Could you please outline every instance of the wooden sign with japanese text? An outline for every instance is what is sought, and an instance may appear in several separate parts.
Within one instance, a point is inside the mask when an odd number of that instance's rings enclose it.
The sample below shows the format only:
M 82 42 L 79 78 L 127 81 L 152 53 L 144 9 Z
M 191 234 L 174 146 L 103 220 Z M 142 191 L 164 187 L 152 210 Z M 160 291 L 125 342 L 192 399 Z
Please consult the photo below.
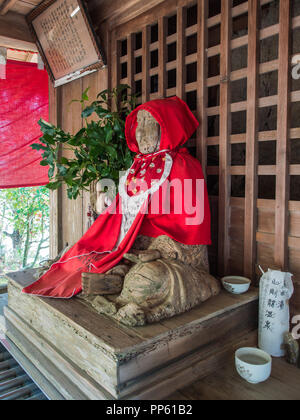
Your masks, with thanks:
M 106 64 L 104 55 L 100 46 L 100 42 L 92 28 L 85 8 L 81 0 L 46 0 L 26 17 L 37 44 L 39 51 L 43 58 L 48 71 L 56 87 L 71 81 L 102 68 Z

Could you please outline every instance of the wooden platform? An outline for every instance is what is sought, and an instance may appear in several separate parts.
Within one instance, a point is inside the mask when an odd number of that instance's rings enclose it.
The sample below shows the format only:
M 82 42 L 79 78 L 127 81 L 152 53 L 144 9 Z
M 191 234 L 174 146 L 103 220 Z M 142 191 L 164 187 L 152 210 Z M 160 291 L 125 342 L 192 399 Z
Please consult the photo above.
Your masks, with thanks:
M 202 400 L 247 401 L 251 400 L 256 401 L 300 401 L 300 369 L 290 365 L 283 359 L 277 359 L 273 358 L 273 365 L 272 376 L 267 382 L 257 385 L 252 385 L 243 380 L 236 372 L 233 360 L 221 369 L 213 374 L 173 394 L 168 398 L 171 400 Z
M 6 336 L 55 388 L 64 399 L 162 399 L 179 389 L 209 375 L 230 361 L 237 347 L 244 345 L 255 345 L 257 338 L 258 293 L 255 289 L 242 296 L 233 296 L 226 292 L 188 313 L 155 325 L 139 328 L 127 328 L 104 316 L 98 314 L 76 298 L 68 301 L 31 297 L 21 293 L 21 289 L 33 281 L 32 272 L 11 274 L 8 289 L 8 306 L 4 309 L 6 325 Z

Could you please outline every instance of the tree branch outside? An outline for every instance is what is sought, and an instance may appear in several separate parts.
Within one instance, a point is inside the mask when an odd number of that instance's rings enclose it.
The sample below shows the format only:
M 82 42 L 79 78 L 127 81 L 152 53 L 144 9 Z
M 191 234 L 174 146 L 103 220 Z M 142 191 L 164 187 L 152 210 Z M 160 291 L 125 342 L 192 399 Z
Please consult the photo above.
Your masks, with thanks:
M 0 190 L 0 285 L 7 281 L 3 276 L 4 273 L 38 266 L 40 261 L 49 258 L 49 190 L 44 187 L 36 187 L 32 188 L 20 188 L 16 189 Z

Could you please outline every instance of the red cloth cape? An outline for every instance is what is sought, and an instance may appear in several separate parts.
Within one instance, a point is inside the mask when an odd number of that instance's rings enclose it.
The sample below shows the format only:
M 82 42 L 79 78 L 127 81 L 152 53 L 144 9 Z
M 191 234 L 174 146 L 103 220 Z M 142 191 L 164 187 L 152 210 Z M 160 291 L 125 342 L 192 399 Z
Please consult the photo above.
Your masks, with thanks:
M 93 272 L 104 273 L 118 264 L 122 259 L 124 254 L 131 249 L 138 235 L 143 235 L 151 237 L 166 235 L 181 243 L 190 245 L 211 244 L 210 229 L 210 211 L 207 191 L 205 184 L 202 194 L 196 195 L 196 181 L 200 179 L 204 183 L 203 173 L 200 163 L 190 155 L 186 149 L 180 148 L 191 136 L 200 124 L 184 102 L 175 96 L 174 98 L 151 101 L 139 107 L 131 113 L 126 122 L 126 137 L 129 148 L 134 152 L 139 153 L 138 147 L 135 136 L 137 125 L 137 115 L 140 110 L 148 110 L 161 126 L 161 136 L 160 153 L 151 155 L 137 155 L 130 174 L 139 178 L 143 167 L 149 168 L 156 155 L 171 156 L 174 164 L 168 177 L 168 182 L 190 180 L 194 188 L 187 191 L 192 197 L 193 206 L 201 199 L 204 212 L 204 219 L 201 224 L 189 225 L 186 221 L 194 215 L 185 212 L 184 202 L 182 206 L 183 210 L 182 214 L 176 214 L 178 196 L 174 192 L 172 188 L 168 199 L 167 190 L 163 185 L 151 197 L 147 198 L 143 206 L 143 210 L 150 207 L 149 203 L 156 202 L 158 195 L 161 197 L 159 210 L 156 215 L 140 210 L 129 231 L 115 251 L 114 249 L 118 241 L 122 223 L 122 214 L 113 210 L 122 208 L 122 197 L 118 196 L 110 208 L 101 216 L 97 220 L 79 242 L 63 256 L 59 263 L 54 264 L 48 272 L 32 285 L 24 289 L 24 293 L 50 297 L 69 298 L 81 292 L 81 273 L 89 271 Z M 169 214 L 164 214 L 164 209 L 170 208 Z

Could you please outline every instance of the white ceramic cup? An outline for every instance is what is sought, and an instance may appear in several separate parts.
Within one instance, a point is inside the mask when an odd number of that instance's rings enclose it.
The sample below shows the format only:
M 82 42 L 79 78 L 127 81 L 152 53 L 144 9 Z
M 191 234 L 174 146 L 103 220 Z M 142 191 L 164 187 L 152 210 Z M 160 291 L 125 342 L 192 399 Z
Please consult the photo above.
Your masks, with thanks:
M 237 295 L 245 293 L 248 291 L 251 285 L 251 280 L 244 277 L 236 276 L 228 276 L 221 279 L 224 288 L 229 292 Z
M 256 348 L 241 348 L 236 352 L 235 356 L 236 368 L 239 375 L 248 382 L 252 384 L 256 384 L 264 382 L 269 379 L 271 375 L 272 367 L 272 360 L 271 356 L 267 353 L 263 351 Z

